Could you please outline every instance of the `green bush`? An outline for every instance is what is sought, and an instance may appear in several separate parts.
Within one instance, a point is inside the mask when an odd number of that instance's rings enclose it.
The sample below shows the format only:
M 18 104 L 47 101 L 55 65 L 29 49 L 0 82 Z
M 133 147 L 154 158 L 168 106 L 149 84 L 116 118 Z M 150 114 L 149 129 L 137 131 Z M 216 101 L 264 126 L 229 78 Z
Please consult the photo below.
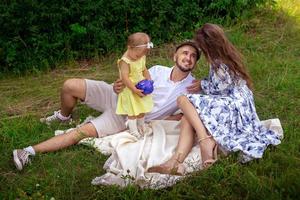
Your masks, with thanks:
M 270 0 L 192 0 L 188 1 L 180 0 L 78 0 L 63 1 L 59 0 L 46 0 L 42 1 L 34 0 L 12 0 L 1 2 L 0 9 L 0 72 L 12 72 L 18 74 L 23 72 L 38 71 L 55 67 L 55 64 L 62 61 L 73 59 L 90 58 L 97 55 L 115 51 L 123 48 L 127 37 L 131 33 L 139 31 L 147 32 L 153 39 L 156 44 L 171 41 L 177 38 L 190 37 L 195 26 L 201 24 L 210 18 L 226 18 L 234 19 L 242 14 L 244 10 L 263 4 Z

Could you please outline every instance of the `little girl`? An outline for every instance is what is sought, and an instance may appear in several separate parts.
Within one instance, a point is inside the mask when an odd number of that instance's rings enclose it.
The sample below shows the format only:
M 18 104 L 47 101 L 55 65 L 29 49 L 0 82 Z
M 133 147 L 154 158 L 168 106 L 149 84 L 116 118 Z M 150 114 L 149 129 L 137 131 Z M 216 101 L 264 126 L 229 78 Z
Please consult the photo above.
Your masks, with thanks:
M 139 139 L 144 135 L 145 128 L 144 125 L 144 115 L 152 109 L 153 105 L 152 96 L 143 94 L 143 91 L 136 88 L 135 85 L 140 81 L 144 79 L 151 80 L 150 74 L 145 65 L 146 61 L 146 55 L 151 47 L 152 49 L 154 44 L 150 41 L 150 37 L 145 33 L 138 32 L 133 34 L 128 37 L 127 46 L 127 51 L 123 54 L 122 58 L 118 60 L 118 65 L 120 76 L 125 86 L 122 92 L 119 94 L 118 99 L 116 113 L 122 115 L 128 115 L 128 121 L 127 121 L 130 133 Z

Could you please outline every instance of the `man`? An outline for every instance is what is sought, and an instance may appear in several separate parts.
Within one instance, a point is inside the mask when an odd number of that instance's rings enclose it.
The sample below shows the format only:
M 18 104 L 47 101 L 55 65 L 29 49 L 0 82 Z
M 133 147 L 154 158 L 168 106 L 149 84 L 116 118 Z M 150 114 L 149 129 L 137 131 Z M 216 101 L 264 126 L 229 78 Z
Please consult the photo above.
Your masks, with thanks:
M 79 79 L 69 79 L 64 83 L 61 94 L 61 110 L 54 112 L 54 115 L 48 117 L 40 120 L 50 124 L 53 120 L 66 121 L 71 119 L 71 113 L 76 104 L 78 98 L 90 107 L 103 113 L 88 123 L 67 133 L 53 137 L 47 140 L 33 146 L 29 146 L 23 149 L 15 149 L 13 152 L 13 158 L 15 165 L 18 170 L 22 170 L 23 168 L 30 160 L 29 156 L 33 156 L 37 153 L 52 152 L 72 145 L 87 137 L 102 137 L 120 132 L 126 129 L 125 123 L 126 119 L 124 116 L 116 115 L 117 94 L 121 91 L 124 86 L 120 80 L 116 81 L 113 86 L 102 81 L 98 81 Z M 145 120 L 148 121 L 158 119 L 174 119 L 179 120 L 182 114 L 172 115 L 178 108 L 176 102 L 177 97 L 185 93 L 194 93 L 200 91 L 200 83 L 192 77 L 191 72 L 195 67 L 197 61 L 200 57 L 200 52 L 196 44 L 190 40 L 177 46 L 173 58 L 175 65 L 171 68 L 157 65 L 149 69 L 151 77 L 154 82 L 154 90 L 152 94 L 154 105 L 153 110 L 145 115 Z

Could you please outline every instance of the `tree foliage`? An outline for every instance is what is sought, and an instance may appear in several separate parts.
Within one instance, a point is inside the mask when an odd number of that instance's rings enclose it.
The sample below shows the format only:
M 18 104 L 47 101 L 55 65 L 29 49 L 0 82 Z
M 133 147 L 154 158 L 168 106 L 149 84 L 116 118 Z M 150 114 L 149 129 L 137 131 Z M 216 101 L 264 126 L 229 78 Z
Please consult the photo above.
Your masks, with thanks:
M 191 36 L 191 32 L 195 27 L 211 17 L 218 18 L 229 17 L 233 19 L 241 15 L 243 11 L 259 5 L 263 4 L 268 0 L 151 0 L 71 0 L 67 1 L 55 0 L 45 0 L 41 1 L 37 0 L 3 0 L 0 6 L 0 72 L 6 71 L 17 73 L 53 68 L 57 62 L 71 59 L 90 58 L 96 55 L 103 54 L 123 48 L 127 37 L 131 33 L 139 31 L 147 32 L 153 39 L 157 43 L 167 42 L 179 37 Z

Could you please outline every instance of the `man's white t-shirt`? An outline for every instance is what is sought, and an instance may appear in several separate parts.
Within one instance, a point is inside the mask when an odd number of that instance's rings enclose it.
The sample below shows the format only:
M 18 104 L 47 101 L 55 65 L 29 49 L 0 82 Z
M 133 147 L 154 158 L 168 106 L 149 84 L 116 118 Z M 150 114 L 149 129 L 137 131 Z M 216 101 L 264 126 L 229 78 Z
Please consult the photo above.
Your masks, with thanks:
M 154 82 L 154 90 L 152 94 L 153 102 L 154 102 L 154 106 L 151 112 L 145 114 L 145 121 L 148 121 L 158 119 L 162 119 L 162 116 L 166 117 L 171 115 L 178 110 L 177 103 L 176 101 L 179 96 L 187 93 L 186 88 L 192 84 L 192 81 L 196 79 L 190 74 L 184 79 L 178 82 L 174 82 L 170 79 L 173 68 L 163 66 L 157 65 L 150 68 L 149 71 L 151 78 Z

